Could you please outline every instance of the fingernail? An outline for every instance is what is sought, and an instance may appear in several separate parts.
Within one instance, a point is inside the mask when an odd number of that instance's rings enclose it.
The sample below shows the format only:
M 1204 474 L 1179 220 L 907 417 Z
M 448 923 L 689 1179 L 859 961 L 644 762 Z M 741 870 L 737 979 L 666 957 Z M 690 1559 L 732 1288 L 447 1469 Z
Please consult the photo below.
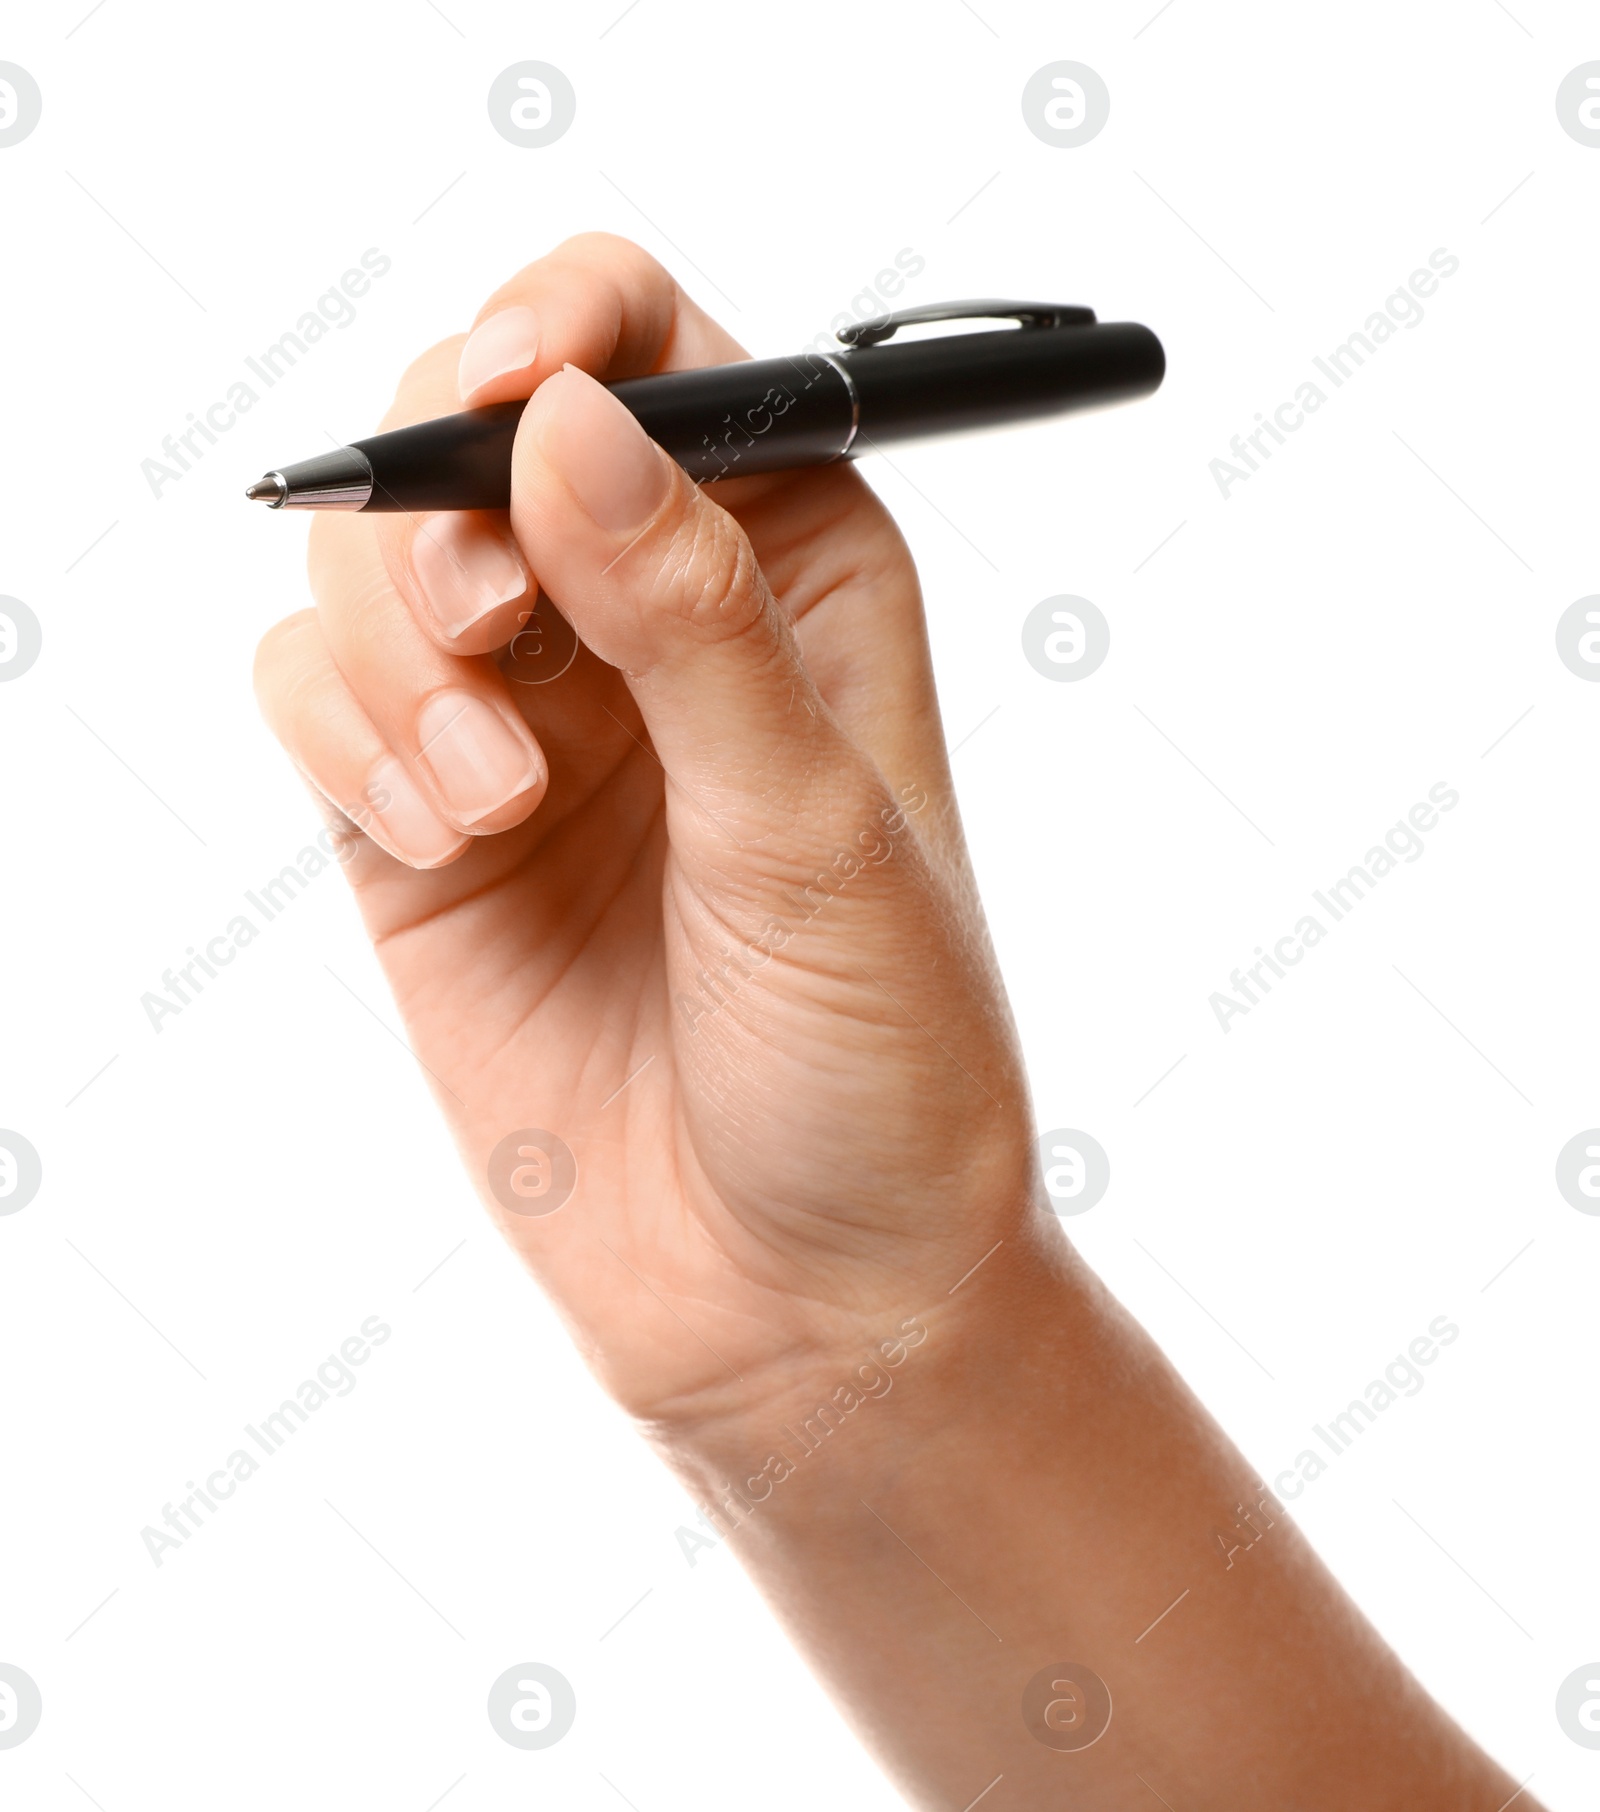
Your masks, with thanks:
M 542 776 L 542 765 L 533 746 L 499 712 L 473 694 L 450 690 L 431 697 L 418 717 L 419 753 L 454 816 L 463 824 L 474 824 L 535 784 Z
M 539 320 L 531 308 L 519 305 L 506 308 L 489 317 L 474 329 L 463 346 L 458 369 L 458 385 L 463 401 L 495 377 L 532 366 L 537 353 L 539 338 Z
M 431 616 L 444 636 L 454 638 L 500 605 L 525 595 L 530 577 L 511 538 L 483 518 L 469 513 L 439 513 L 420 522 L 412 546 L 412 565 Z
M 370 812 L 364 818 L 351 814 L 354 821 L 391 854 L 419 869 L 436 867 L 467 842 L 460 832 L 439 818 L 398 759 L 387 755 L 373 766 L 363 796 Z
M 614 533 L 643 525 L 665 496 L 671 476 L 665 459 L 628 410 L 599 383 L 569 364 L 555 380 L 556 392 L 547 399 L 538 422 L 538 442 L 549 463 L 563 475 L 582 507 L 600 527 Z M 535 396 L 543 396 L 551 387 L 549 381 Z

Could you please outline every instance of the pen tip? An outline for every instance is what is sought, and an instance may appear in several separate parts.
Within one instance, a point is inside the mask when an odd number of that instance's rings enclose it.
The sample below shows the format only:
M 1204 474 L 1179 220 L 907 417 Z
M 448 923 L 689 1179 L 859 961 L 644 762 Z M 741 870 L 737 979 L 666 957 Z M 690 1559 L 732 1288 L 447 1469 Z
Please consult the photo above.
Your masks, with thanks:
M 271 472 L 247 488 L 246 495 L 250 501 L 264 501 L 274 507 L 280 506 L 286 495 L 286 487 L 282 478 Z

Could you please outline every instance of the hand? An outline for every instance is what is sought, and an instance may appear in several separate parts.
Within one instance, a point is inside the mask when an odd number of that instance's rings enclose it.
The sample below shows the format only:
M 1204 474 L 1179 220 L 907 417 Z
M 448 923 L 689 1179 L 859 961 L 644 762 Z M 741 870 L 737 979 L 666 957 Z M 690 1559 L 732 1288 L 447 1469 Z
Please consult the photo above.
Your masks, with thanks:
M 560 1307 L 605 1383 L 636 1416 L 667 1425 L 745 1408 L 773 1382 L 836 1368 L 936 1300 L 998 1240 L 1035 1225 L 1028 1094 L 970 878 L 949 780 L 915 573 L 893 521 L 849 465 L 697 488 L 596 382 L 746 357 L 647 255 L 623 240 L 588 235 L 530 266 L 488 300 L 472 337 L 441 342 L 410 367 L 385 426 L 532 395 L 517 438 L 511 515 L 320 515 L 310 537 L 313 609 L 282 622 L 261 644 L 256 684 L 267 720 L 310 782 L 349 822 L 348 871 L 410 1035 L 488 1208 Z M 507 1134 L 531 1126 L 554 1132 L 576 1155 L 577 1189 L 549 1216 L 510 1213 L 486 1181 L 490 1154 Z M 582 639 L 568 668 L 542 684 L 565 632 L 552 600 Z
M 347 868 L 409 1029 L 485 1201 L 561 1308 L 604 1382 L 650 1431 L 910 1799 L 928 1807 L 966 1804 L 1004 1777 L 1008 1805 L 1030 1808 L 1072 1803 L 1143 1807 L 1160 1777 L 1195 1808 L 1252 1805 L 1494 1808 L 1519 1795 L 1408 1678 L 1142 1333 L 1073 1260 L 1037 1192 L 1023 1078 L 966 863 L 946 768 L 914 573 L 894 526 L 848 466 L 696 488 L 596 381 L 741 356 L 655 264 L 622 241 L 586 237 L 529 268 L 488 302 L 472 337 L 428 352 L 403 380 L 395 423 L 470 403 L 532 395 L 516 440 L 511 516 L 321 516 L 310 538 L 315 612 L 289 619 L 262 644 L 258 684 L 268 720 L 349 833 Z M 557 1135 L 577 1157 L 576 1190 L 547 1215 L 512 1213 L 487 1178 L 491 1151 L 529 1126 Z M 1024 1719 L 1031 1693 L 1064 1659 L 1098 1674 L 1118 1715 L 1067 1755 Z M 874 1368 L 869 1413 L 842 1384 L 912 1317 L 935 1336 L 900 1384 Z M 1246 1498 L 1271 1526 L 1240 1577 L 1216 1566 L 1209 1530 Z M 1137 1633 L 1181 1579 L 1183 1610 L 1145 1647 Z

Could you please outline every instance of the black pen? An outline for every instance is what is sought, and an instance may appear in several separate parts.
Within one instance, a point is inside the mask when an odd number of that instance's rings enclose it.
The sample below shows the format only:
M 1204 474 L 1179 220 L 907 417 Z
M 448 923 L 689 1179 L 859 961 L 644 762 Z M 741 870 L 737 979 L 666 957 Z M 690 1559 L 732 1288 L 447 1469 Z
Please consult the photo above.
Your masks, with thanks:
M 699 483 L 818 465 L 932 434 L 1013 423 L 1142 397 L 1160 386 L 1166 363 L 1160 342 L 1148 328 L 1133 323 L 1100 324 L 1088 307 L 974 300 L 909 308 L 841 330 L 840 349 L 652 375 L 607 385 L 654 439 Z M 509 507 L 512 445 L 525 398 L 428 420 L 269 472 L 246 495 L 279 508 L 387 511 L 501 509 Z M 1020 326 L 889 343 L 901 327 L 965 319 L 1007 319 Z

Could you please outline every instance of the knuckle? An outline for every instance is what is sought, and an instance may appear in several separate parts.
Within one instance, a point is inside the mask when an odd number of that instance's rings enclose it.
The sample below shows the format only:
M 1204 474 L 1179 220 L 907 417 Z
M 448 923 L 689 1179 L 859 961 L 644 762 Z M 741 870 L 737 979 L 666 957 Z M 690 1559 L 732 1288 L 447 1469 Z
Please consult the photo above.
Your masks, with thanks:
M 428 519 L 407 513 L 378 512 L 372 517 L 371 530 L 374 544 L 386 570 L 392 578 L 409 573 L 412 546 L 418 534 L 426 531 Z
M 333 589 L 345 564 L 346 551 L 349 545 L 349 520 L 342 511 L 316 511 L 307 538 L 306 562 L 308 578 L 314 598 L 320 599 Z
M 669 533 L 661 604 L 686 631 L 707 642 L 728 641 L 752 631 L 765 620 L 771 597 L 750 543 L 733 518 L 695 493 Z
M 463 336 L 456 335 L 441 339 L 411 360 L 402 372 L 396 391 L 401 391 L 429 377 L 440 361 L 458 350 Z
M 574 286 L 592 305 L 609 289 L 619 294 L 642 289 L 648 293 L 663 286 L 669 289 L 675 284 L 663 265 L 641 246 L 621 236 L 605 232 L 585 232 L 567 237 L 542 257 L 525 266 L 490 295 L 479 311 L 474 324 L 508 306 L 532 301 L 537 307 L 542 294 L 555 291 L 569 298 Z
M 348 630 L 353 626 L 393 618 L 398 595 L 374 520 L 360 515 L 331 511 L 318 513 L 308 538 L 307 561 L 310 588 L 321 620 Z
M 258 643 L 253 662 L 253 683 L 259 698 L 268 687 L 275 687 L 292 678 L 294 671 L 300 664 L 307 638 L 318 634 L 315 610 L 305 609 L 283 619 L 267 630 Z
M 551 257 L 589 264 L 600 263 L 610 264 L 623 263 L 633 271 L 649 276 L 666 276 L 665 269 L 645 248 L 623 236 L 602 231 L 589 231 L 569 236 L 552 251 Z
M 457 334 L 440 340 L 409 362 L 402 372 L 391 403 L 382 420 L 383 429 L 408 425 L 438 413 L 447 413 L 459 406 L 456 385 L 456 375 L 465 335 Z

